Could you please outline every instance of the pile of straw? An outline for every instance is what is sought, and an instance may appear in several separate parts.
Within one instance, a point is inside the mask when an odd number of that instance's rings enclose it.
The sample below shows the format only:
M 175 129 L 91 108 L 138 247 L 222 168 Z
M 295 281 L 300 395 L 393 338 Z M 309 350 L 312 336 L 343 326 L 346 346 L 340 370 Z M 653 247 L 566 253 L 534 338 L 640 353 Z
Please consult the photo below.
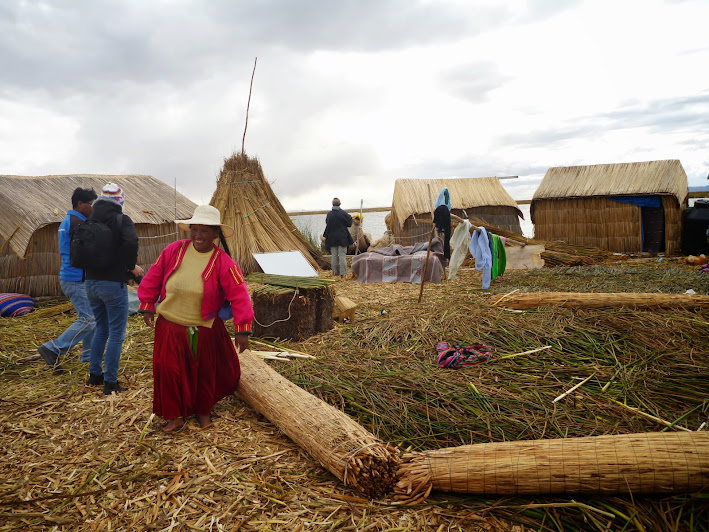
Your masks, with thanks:
M 530 293 L 510 293 L 491 297 L 491 303 L 496 306 L 521 310 L 536 308 L 548 305 L 571 308 L 591 308 L 627 306 L 637 308 L 646 308 L 650 307 L 661 308 L 681 307 L 694 308 L 705 306 L 709 306 L 709 295 L 689 294 L 628 293 L 587 293 L 565 292 L 534 292 Z
M 398 461 L 398 452 L 383 443 L 341 411 L 296 386 L 273 370 L 261 359 L 245 351 L 240 355 L 242 375 L 238 391 L 239 396 L 278 427 L 297 444 L 306 451 L 346 485 L 351 486 L 368 497 L 381 497 L 393 489 Z
M 333 285 L 337 293 L 358 302 L 357 320 L 300 342 L 289 342 L 275 349 L 309 353 L 317 360 L 269 361 L 279 373 L 347 415 L 380 441 L 410 452 L 474 444 L 670 431 L 697 431 L 707 419 L 709 308 L 642 309 L 615 307 L 580 309 L 548 307 L 527 311 L 510 311 L 490 304 L 490 294 L 538 291 L 646 292 L 681 293 L 689 288 L 709 296 L 709 276 L 686 264 L 635 259 L 626 263 L 508 272 L 486 292 L 480 289 L 481 273 L 464 267 L 453 281 L 426 287 L 426 297 L 417 304 L 419 286 L 406 284 L 363 285 L 346 279 Z M 137 315 L 130 318 L 119 378 L 130 390 L 111 400 L 84 386 L 87 370 L 74 350 L 62 363 L 66 374 L 55 377 L 42 361 L 24 362 L 46 340 L 59 334 L 76 318 L 72 311 L 49 316 L 34 312 L 18 319 L 3 319 L 0 346 L 0 399 L 4 411 L 0 418 L 0 529 L 132 530 L 137 528 L 207 530 L 513 530 L 643 530 L 650 532 L 699 529 L 709 518 L 709 507 L 702 493 L 648 496 L 638 495 L 523 496 L 467 495 L 433 491 L 424 505 L 402 507 L 362 498 L 355 487 L 346 486 L 250 406 L 235 397 L 222 400 L 214 410 L 215 425 L 202 431 L 192 419 L 179 434 L 162 434 L 162 420 L 151 418 L 152 384 L 151 361 L 153 334 Z M 442 340 L 460 344 L 485 343 L 493 348 L 489 362 L 459 370 L 440 370 L 435 363 L 435 344 Z M 58 302 L 40 301 L 40 311 Z M 575 388 L 560 401 L 553 400 Z
M 410 504 L 420 503 L 428 497 L 432 489 L 449 492 L 494 495 L 534 495 L 592 493 L 597 494 L 652 494 L 701 491 L 709 486 L 709 433 L 686 433 L 646 433 L 549 440 L 486 443 L 407 454 L 403 456 L 396 488 L 396 498 L 403 503 Z

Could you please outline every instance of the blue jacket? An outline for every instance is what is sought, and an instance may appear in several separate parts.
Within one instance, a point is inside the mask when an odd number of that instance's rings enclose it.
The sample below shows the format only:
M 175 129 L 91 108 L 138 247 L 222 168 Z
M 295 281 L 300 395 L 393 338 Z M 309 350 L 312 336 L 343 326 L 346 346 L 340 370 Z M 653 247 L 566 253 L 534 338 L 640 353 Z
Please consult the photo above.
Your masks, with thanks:
M 70 265 L 70 251 L 71 233 L 75 226 L 86 220 L 85 216 L 74 210 L 68 210 L 66 216 L 60 224 L 58 231 L 58 240 L 59 250 L 61 257 L 60 280 L 69 281 L 83 281 L 83 270 Z
M 491 271 L 493 260 L 489 244 L 488 233 L 484 227 L 479 227 L 472 235 L 469 245 L 469 249 L 475 261 L 475 266 L 477 270 L 483 270 L 482 283 L 482 288 L 486 290 L 489 288 L 491 280 Z

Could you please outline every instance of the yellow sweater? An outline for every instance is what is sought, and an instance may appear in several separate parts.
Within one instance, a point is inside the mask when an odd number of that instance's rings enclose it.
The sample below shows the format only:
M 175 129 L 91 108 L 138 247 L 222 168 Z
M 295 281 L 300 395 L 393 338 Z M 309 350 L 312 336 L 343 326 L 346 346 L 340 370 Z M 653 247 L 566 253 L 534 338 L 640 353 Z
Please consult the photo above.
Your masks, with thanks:
M 214 320 L 204 321 L 201 315 L 201 307 L 204 287 L 201 275 L 205 269 L 213 252 L 212 250 L 202 253 L 198 252 L 191 243 L 179 267 L 169 278 L 166 284 L 166 298 L 157 306 L 157 313 L 172 322 L 186 326 L 201 326 L 211 328 Z

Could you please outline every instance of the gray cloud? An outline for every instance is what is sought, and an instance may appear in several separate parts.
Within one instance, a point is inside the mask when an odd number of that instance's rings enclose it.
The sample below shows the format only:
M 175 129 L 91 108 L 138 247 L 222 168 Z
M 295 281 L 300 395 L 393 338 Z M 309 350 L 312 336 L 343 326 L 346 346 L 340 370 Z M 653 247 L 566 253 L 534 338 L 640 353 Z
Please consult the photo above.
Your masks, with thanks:
M 353 115 L 379 107 L 384 96 L 376 89 L 359 87 L 313 67 L 312 58 L 319 52 L 362 54 L 419 50 L 430 44 L 448 44 L 506 27 L 548 19 L 577 6 L 581 1 L 531 1 L 513 11 L 491 2 L 485 8 L 462 2 L 416 2 L 412 0 L 300 0 L 137 2 L 109 0 L 46 2 L 35 0 L 4 0 L 0 5 L 0 105 L 33 109 L 32 117 L 47 115 L 61 122 L 66 137 L 53 139 L 63 149 L 61 160 L 43 155 L 41 142 L 27 164 L 13 167 L 12 150 L 23 149 L 13 138 L 17 123 L 0 130 L 0 142 L 13 147 L 0 154 L 10 167 L 0 168 L 2 173 L 149 173 L 202 201 L 209 201 L 222 160 L 241 147 L 249 83 L 254 57 L 259 56 L 245 147 L 248 154 L 259 157 L 267 177 L 286 199 L 327 184 L 355 181 L 374 204 L 380 189 L 393 190 L 394 178 L 471 177 L 509 174 L 522 176 L 508 186 L 524 191 L 552 165 L 555 149 L 620 129 L 645 128 L 657 133 L 685 131 L 681 145 L 694 152 L 706 151 L 708 95 L 644 102 L 630 101 L 605 113 L 547 125 L 528 132 L 500 135 L 485 153 L 463 152 L 447 160 L 424 152 L 417 163 L 386 169 L 363 131 L 362 137 L 345 142 L 325 137 L 323 120 L 336 121 L 340 108 Z M 484 103 L 515 74 L 504 72 L 485 55 L 466 59 L 434 80 L 423 70 L 419 75 L 439 90 L 461 100 L 461 105 Z M 22 121 L 27 138 L 42 137 L 43 123 Z M 441 117 L 440 122 L 421 132 L 421 136 L 444 133 L 448 117 Z M 521 149 L 530 160 L 520 160 Z
M 448 92 L 465 101 L 475 104 L 479 104 L 488 100 L 488 94 L 493 90 L 502 86 L 511 78 L 500 73 L 498 67 L 492 62 L 477 61 L 459 65 L 444 72 L 439 82 L 442 90 Z
M 709 123 L 706 118 L 709 111 L 709 93 L 688 97 L 656 100 L 643 104 L 628 102 L 620 108 L 604 113 L 574 118 L 571 123 L 550 124 L 547 128 L 521 133 L 503 135 L 496 138 L 496 145 L 511 148 L 532 148 L 568 142 L 585 138 L 593 138 L 612 131 L 639 128 L 645 128 L 657 132 L 687 129 L 709 134 Z M 707 139 L 688 141 L 691 145 L 695 142 L 706 143 Z

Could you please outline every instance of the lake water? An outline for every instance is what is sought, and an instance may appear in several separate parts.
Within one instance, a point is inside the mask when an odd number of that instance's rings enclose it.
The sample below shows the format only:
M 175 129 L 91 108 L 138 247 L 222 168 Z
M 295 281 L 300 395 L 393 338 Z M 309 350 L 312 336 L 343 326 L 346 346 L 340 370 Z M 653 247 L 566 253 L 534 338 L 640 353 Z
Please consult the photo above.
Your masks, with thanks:
M 307 239 L 310 234 L 316 240 L 324 233 L 326 214 L 317 214 L 315 215 L 300 215 L 291 217 L 296 226 Z M 385 217 L 388 213 L 388 211 L 380 212 L 367 212 L 363 214 L 363 229 L 365 233 L 371 234 L 372 240 L 376 240 L 382 236 L 386 230 Z M 531 223 L 529 211 L 530 204 L 518 205 L 524 216 L 520 221 L 521 228 L 525 237 L 533 238 L 533 224 Z M 350 214 L 354 214 L 353 210 Z

